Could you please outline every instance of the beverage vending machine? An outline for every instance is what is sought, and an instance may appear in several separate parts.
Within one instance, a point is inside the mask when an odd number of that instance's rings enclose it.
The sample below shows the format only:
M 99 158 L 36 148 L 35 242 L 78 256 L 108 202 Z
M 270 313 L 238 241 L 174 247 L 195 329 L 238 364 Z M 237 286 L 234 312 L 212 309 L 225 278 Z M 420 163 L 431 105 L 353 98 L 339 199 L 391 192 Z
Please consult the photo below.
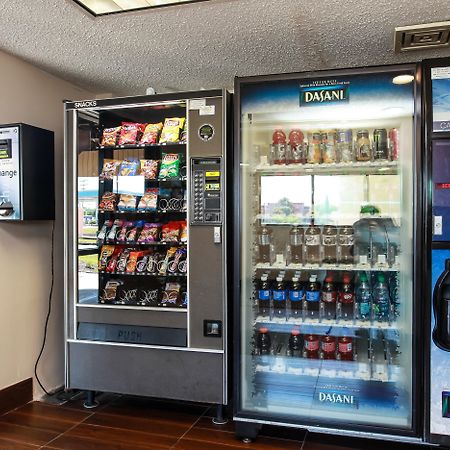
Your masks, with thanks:
M 425 368 L 427 377 L 426 388 L 426 413 L 425 429 L 427 440 L 433 443 L 450 445 L 450 189 L 450 58 L 424 61 L 424 79 L 425 99 L 424 103 L 425 119 L 425 159 L 424 172 L 430 181 L 427 188 L 426 243 L 426 265 L 427 307 L 426 311 L 427 323 L 426 337 L 423 347 L 427 357 Z
M 65 104 L 66 147 L 65 152 L 65 249 L 66 387 L 87 390 L 87 407 L 95 406 L 94 391 L 102 391 L 212 403 L 220 406 L 227 403 L 227 325 L 226 225 L 227 123 L 229 111 L 229 94 L 221 90 L 69 102 Z
M 420 442 L 422 438 L 422 360 L 423 250 L 423 207 L 420 67 L 415 65 L 398 65 L 386 67 L 238 78 L 235 84 L 235 218 L 234 222 L 235 352 L 235 395 L 234 416 L 237 436 L 246 439 L 255 439 L 262 424 L 279 424 L 316 431 L 412 442 Z

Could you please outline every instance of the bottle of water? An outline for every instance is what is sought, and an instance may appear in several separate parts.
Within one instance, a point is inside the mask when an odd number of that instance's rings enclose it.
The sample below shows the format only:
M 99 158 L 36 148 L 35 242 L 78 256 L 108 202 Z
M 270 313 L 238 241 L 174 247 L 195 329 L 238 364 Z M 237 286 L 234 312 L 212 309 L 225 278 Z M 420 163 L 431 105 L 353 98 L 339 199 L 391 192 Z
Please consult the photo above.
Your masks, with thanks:
M 389 321 L 390 303 L 389 290 L 383 273 L 379 273 L 377 277 L 377 281 L 374 287 L 373 292 L 374 312 L 375 318 L 379 321 Z
M 356 291 L 356 298 L 355 296 L 357 314 L 358 318 L 362 320 L 369 320 L 371 315 L 372 301 L 372 297 L 370 285 L 368 281 L 366 273 L 362 272 L 360 276 L 359 284 Z

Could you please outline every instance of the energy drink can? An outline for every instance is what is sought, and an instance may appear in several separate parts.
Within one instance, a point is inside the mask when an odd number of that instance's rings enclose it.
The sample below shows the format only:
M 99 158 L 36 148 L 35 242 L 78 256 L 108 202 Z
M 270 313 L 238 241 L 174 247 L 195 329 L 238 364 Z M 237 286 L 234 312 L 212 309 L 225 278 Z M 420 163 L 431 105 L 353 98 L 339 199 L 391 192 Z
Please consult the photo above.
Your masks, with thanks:
M 388 154 L 388 150 L 387 133 L 386 129 L 375 129 L 373 135 L 373 152 L 374 160 L 388 160 L 389 155 Z

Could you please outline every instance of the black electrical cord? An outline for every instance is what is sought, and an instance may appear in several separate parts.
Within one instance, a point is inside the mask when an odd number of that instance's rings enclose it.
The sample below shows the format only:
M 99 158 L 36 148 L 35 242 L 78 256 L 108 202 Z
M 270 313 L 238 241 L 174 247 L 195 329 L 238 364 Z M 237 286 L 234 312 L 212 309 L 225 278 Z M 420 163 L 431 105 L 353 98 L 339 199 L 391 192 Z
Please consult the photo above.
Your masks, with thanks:
M 34 367 L 34 374 L 37 381 L 39 385 L 45 393 L 47 395 L 53 395 L 48 392 L 45 388 L 41 382 L 37 373 L 37 370 L 39 362 L 44 350 L 47 336 L 47 332 L 49 320 L 51 313 L 52 300 L 54 284 L 54 240 L 55 222 L 53 219 L 52 223 L 51 242 L 51 285 L 49 293 L 48 302 L 48 310 L 44 330 L 44 335 L 42 345 Z

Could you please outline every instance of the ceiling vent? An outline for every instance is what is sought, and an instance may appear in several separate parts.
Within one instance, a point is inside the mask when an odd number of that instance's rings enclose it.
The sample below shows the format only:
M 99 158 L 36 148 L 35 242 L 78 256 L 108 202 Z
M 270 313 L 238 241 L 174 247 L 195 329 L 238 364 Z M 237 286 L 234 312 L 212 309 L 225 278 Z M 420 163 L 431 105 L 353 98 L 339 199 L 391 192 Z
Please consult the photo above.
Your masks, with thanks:
M 442 22 L 427 24 L 414 25 L 395 28 L 395 53 L 419 49 L 450 47 L 450 21 Z

